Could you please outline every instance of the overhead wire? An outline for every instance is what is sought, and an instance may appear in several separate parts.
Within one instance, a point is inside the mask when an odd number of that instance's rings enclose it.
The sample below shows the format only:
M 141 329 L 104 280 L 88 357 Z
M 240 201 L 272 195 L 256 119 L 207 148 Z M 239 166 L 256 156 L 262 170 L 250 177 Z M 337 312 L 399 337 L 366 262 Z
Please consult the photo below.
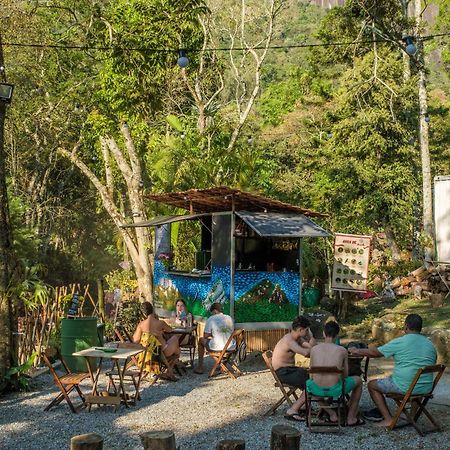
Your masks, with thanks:
M 202 52 L 227 51 L 246 51 L 250 49 L 255 50 L 261 49 L 262 50 L 266 48 L 276 50 L 280 49 L 285 50 L 300 48 L 323 47 L 334 47 L 359 44 L 370 44 L 374 43 L 389 42 L 385 39 L 356 40 L 339 42 L 311 43 L 290 44 L 263 46 L 262 45 L 251 47 L 213 47 L 203 48 L 187 47 L 183 48 L 184 51 L 194 53 Z M 180 48 L 162 48 L 140 47 L 95 46 L 86 45 L 64 44 L 34 43 L 20 42 L 3 42 L 3 46 L 16 47 L 41 48 L 55 49 L 78 50 L 118 51 L 141 51 L 159 53 L 168 53 L 179 52 Z M 448 32 L 414 37 L 423 41 L 443 37 L 450 36 L 450 31 Z

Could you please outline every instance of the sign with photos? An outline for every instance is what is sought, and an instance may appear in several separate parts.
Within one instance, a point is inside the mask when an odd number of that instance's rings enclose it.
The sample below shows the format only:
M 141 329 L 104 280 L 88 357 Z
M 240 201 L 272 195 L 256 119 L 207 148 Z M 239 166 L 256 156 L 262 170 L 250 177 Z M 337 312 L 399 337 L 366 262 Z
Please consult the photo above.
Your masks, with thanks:
M 346 291 L 364 291 L 367 289 L 368 269 L 370 256 L 371 240 L 371 236 L 344 234 L 336 233 L 334 247 L 334 261 L 332 279 L 332 289 Z

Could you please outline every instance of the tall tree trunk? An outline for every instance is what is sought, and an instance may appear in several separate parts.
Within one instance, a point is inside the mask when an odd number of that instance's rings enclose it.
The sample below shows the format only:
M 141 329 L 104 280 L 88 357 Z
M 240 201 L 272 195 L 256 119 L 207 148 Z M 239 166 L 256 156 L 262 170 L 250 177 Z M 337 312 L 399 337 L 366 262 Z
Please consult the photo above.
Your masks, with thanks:
M 126 185 L 125 197 L 128 201 L 128 205 L 131 211 L 134 223 L 141 221 L 146 219 L 144 203 L 141 192 L 142 176 L 142 167 L 127 124 L 121 124 L 121 132 L 126 145 L 119 146 L 113 136 L 105 136 L 100 139 L 106 174 L 104 184 L 77 155 L 78 145 L 70 152 L 62 148 L 57 149 L 63 155 L 75 164 L 80 170 L 92 183 L 99 193 L 103 206 L 112 219 L 121 234 L 134 267 L 139 287 L 140 294 L 148 301 L 153 302 L 152 286 L 153 282 L 152 274 L 153 270 L 149 255 L 149 251 L 152 247 L 148 229 L 143 227 L 129 228 L 121 228 L 124 223 L 124 211 L 118 204 L 123 197 L 114 197 L 114 185 L 109 167 L 110 163 L 109 158 L 112 156 Z
M 411 61 L 410 57 L 406 52 L 402 52 L 403 62 L 403 77 L 405 82 L 409 80 L 411 76 L 411 72 L 410 67 Z M 409 19 L 409 6 L 410 0 L 400 0 L 403 15 L 405 19 Z M 407 34 L 406 31 L 405 34 Z
M 10 276 L 10 269 L 9 265 L 10 259 L 11 245 L 8 210 L 8 203 L 6 183 L 5 153 L 4 150 L 4 125 L 6 109 L 5 103 L 0 101 L 0 379 L 3 377 L 10 366 L 11 354 L 11 329 L 10 325 L 11 319 L 11 306 L 8 291 Z
M 11 241 L 7 190 L 6 181 L 6 157 L 4 149 L 4 128 L 6 112 L 6 104 L 0 100 L 0 379 L 4 376 L 10 365 L 11 360 L 12 340 L 11 324 L 12 320 L 11 300 L 8 291 L 10 280 L 10 274 L 11 270 L 10 265 L 12 248 Z M 4 67 L 1 34 L 0 36 L 0 66 Z
M 384 229 L 388 246 L 391 252 L 393 263 L 397 263 L 401 260 L 401 256 L 400 251 L 396 242 L 394 234 L 391 228 L 388 223 L 384 223 Z
M 426 261 L 432 260 L 434 256 L 434 238 L 433 225 L 432 192 L 431 169 L 429 146 L 429 137 L 428 114 L 426 80 L 425 63 L 423 43 L 420 38 L 418 39 L 416 44 L 418 49 L 417 56 L 419 76 L 418 85 L 419 109 L 419 138 L 422 168 L 423 194 L 423 231 L 425 239 L 425 243 L 424 248 Z M 415 0 L 415 5 L 416 35 L 419 38 L 420 34 L 422 6 L 421 0 Z

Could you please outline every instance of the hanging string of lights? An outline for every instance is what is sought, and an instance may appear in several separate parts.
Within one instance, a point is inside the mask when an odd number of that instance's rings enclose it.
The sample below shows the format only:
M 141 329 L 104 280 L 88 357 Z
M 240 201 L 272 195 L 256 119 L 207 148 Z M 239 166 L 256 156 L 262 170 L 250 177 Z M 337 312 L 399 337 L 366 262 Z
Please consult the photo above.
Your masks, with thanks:
M 186 53 L 213 52 L 246 51 L 250 49 L 246 47 L 221 47 L 199 48 L 193 48 L 185 47 L 184 49 L 176 48 L 159 48 L 137 47 L 96 46 L 68 44 L 29 43 L 15 42 L 3 42 L 3 46 L 8 47 L 17 47 L 40 48 L 55 49 L 78 50 L 118 51 L 126 52 L 131 51 L 152 52 L 159 53 L 177 53 L 182 57 L 186 57 Z M 338 42 L 314 43 L 309 43 L 305 42 L 297 44 L 271 45 L 267 47 L 272 50 L 285 50 L 301 48 L 322 47 L 334 47 L 361 44 L 368 44 L 380 42 L 387 42 L 388 40 L 380 38 L 381 39 L 357 40 Z M 420 40 L 424 41 L 442 37 L 450 36 L 450 31 L 445 33 L 432 34 L 418 37 L 410 36 L 404 37 L 403 40 L 408 39 L 408 44 L 416 40 Z M 267 48 L 261 45 L 250 48 L 255 50 Z

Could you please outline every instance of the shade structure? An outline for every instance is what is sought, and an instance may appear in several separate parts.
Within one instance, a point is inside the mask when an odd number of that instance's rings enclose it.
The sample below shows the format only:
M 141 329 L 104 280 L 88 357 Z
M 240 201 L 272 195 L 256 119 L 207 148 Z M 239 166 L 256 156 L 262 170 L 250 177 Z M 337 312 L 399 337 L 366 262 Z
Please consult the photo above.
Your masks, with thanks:
M 208 213 L 202 213 L 200 214 L 176 215 L 158 216 L 148 221 L 143 221 L 130 224 L 125 224 L 120 227 L 125 228 L 131 228 L 144 227 L 157 226 L 171 223 L 179 221 L 192 220 L 206 216 L 212 215 Z
M 186 191 L 165 193 L 146 195 L 146 198 L 156 202 L 187 210 L 191 213 L 197 213 L 233 211 L 252 211 L 259 212 L 263 211 L 285 213 L 294 213 L 303 214 L 310 217 L 327 217 L 327 214 L 316 212 L 311 210 L 253 193 L 242 191 L 224 186 L 205 189 L 191 189 Z
M 261 212 L 239 211 L 235 213 L 239 217 L 261 237 L 278 237 L 291 238 L 314 237 L 328 237 L 329 233 L 310 219 L 302 214 Z

